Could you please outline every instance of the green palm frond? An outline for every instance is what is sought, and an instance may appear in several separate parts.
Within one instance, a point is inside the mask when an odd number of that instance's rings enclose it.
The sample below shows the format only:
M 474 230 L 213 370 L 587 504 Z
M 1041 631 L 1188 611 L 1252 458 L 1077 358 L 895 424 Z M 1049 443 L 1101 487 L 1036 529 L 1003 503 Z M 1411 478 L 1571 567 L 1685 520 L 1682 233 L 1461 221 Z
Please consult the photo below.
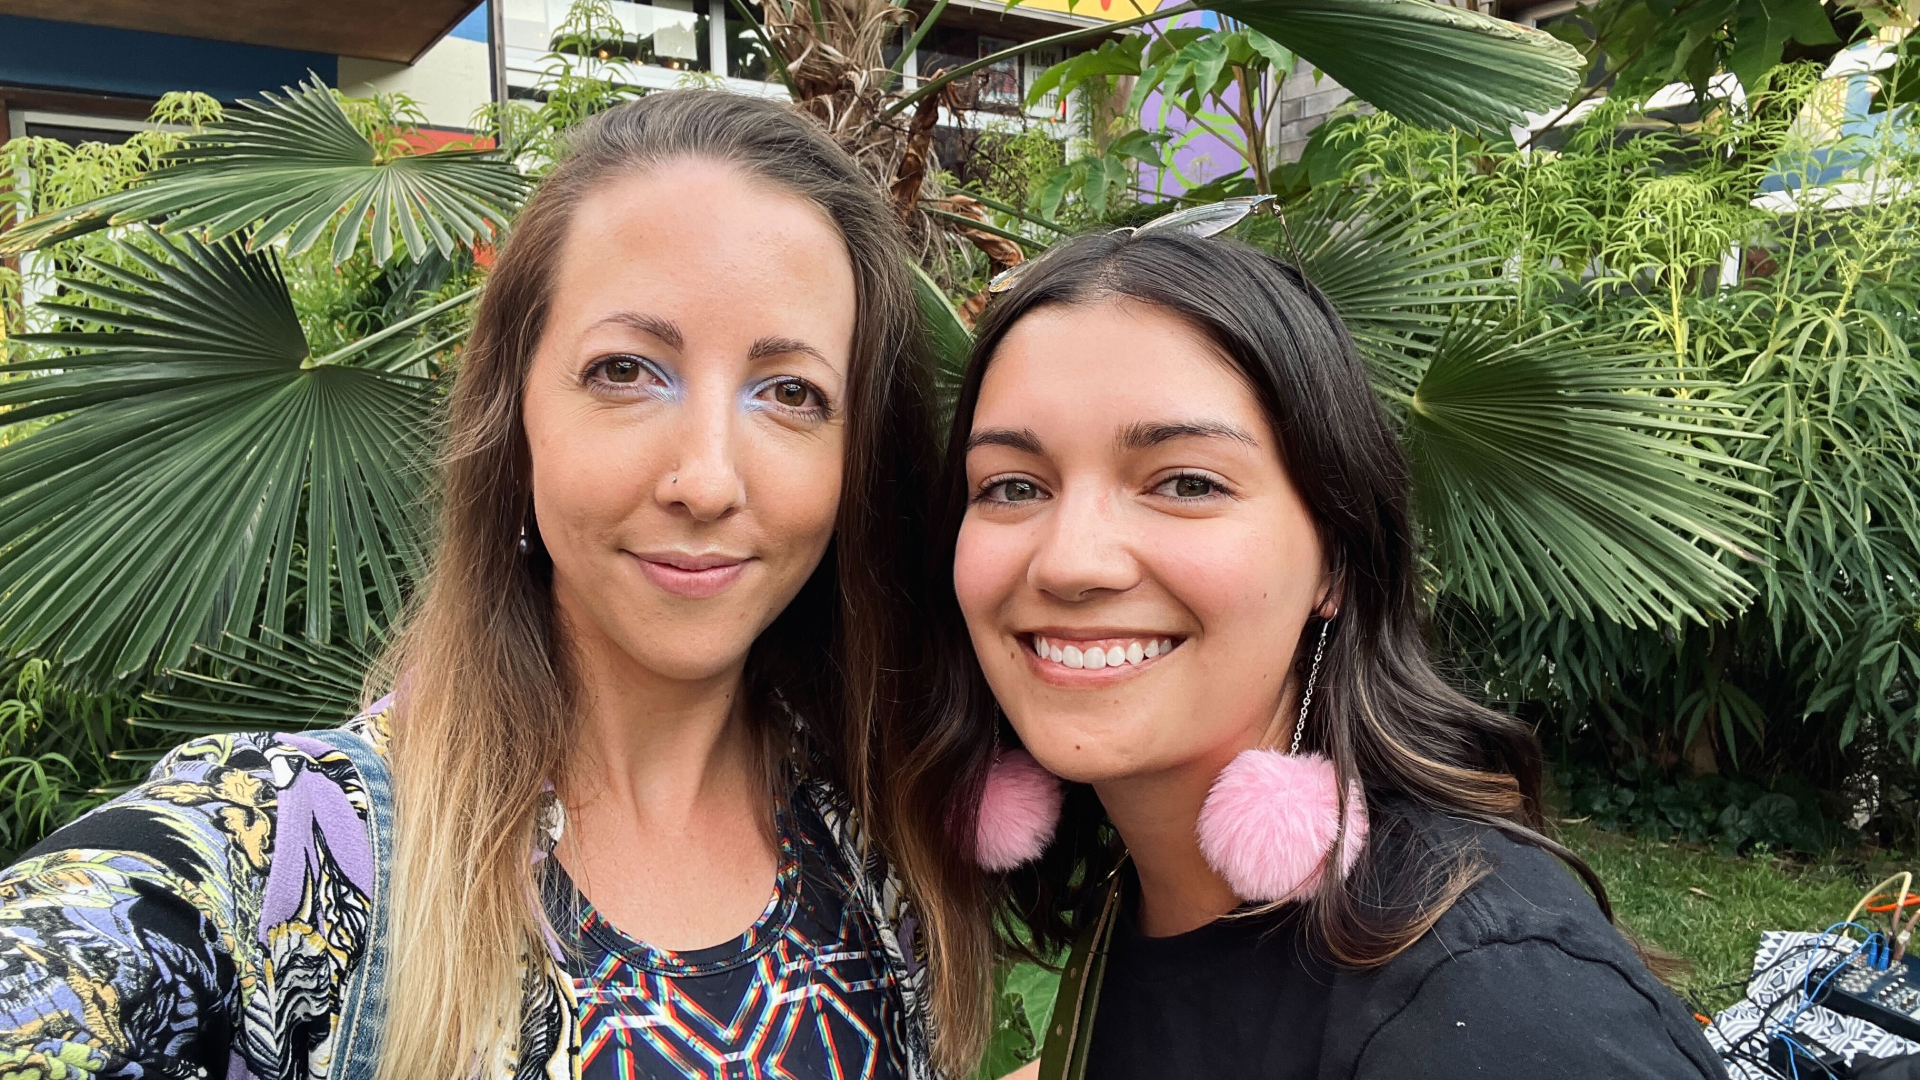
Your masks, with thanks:
M 1499 135 L 1524 121 L 1524 110 L 1542 112 L 1565 104 L 1579 84 L 1587 62 L 1575 48 L 1542 32 L 1430 0 L 1193 0 L 1128 19 L 1030 41 L 958 66 L 925 81 L 887 106 L 889 116 L 902 113 L 955 80 L 1035 49 L 1057 47 L 1107 36 L 1114 31 L 1200 11 L 1213 11 L 1259 31 L 1324 72 L 1360 99 L 1415 125 Z
M 916 299 L 927 334 L 930 357 L 934 364 L 935 385 L 943 401 L 950 401 L 957 392 L 969 360 L 972 340 L 970 331 L 953 304 L 925 270 L 915 264 L 913 268 Z
M 1660 625 L 1738 610 L 1754 591 L 1720 554 L 1751 558 L 1767 548 L 1770 525 L 1761 491 L 1738 477 L 1761 478 L 1761 471 L 1695 448 L 1688 440 L 1738 438 L 1731 415 L 1674 398 L 1675 373 L 1635 346 L 1567 333 L 1527 336 L 1492 318 L 1507 284 L 1487 271 L 1502 258 L 1464 217 L 1429 220 L 1422 211 L 1361 194 L 1334 192 L 1312 196 L 1275 219 L 1250 223 L 1247 239 L 1272 249 L 1324 292 L 1346 323 L 1383 399 L 1400 421 L 1413 472 L 1415 508 L 1444 588 L 1493 613 L 1599 615 L 1628 625 Z
M 1418 382 L 1400 403 L 1417 513 L 1445 588 L 1492 612 L 1561 613 L 1634 625 L 1659 626 L 1727 614 L 1747 604 L 1755 591 L 1721 556 L 1758 560 L 1770 529 L 1762 491 L 1738 478 L 1745 466 L 1731 458 L 1697 449 L 1708 438 L 1738 437 L 1689 404 L 1665 395 L 1671 376 L 1630 345 L 1567 333 L 1520 336 L 1488 324 L 1463 320 L 1436 346 Z
M 286 89 L 286 97 L 263 93 L 264 102 L 246 101 L 223 122 L 187 137 L 181 148 L 166 155 L 162 165 L 132 189 L 28 220 L 0 238 L 0 254 L 21 253 L 109 226 L 162 219 L 169 234 L 197 231 L 214 241 L 247 229 L 254 249 L 285 237 L 289 254 L 305 252 L 335 223 L 331 254 L 337 264 L 356 249 L 365 221 L 374 258 L 383 264 L 393 256 L 397 235 L 411 257 L 489 243 L 504 230 L 528 189 L 528 181 L 495 150 L 444 150 L 387 156 L 357 130 L 327 87 L 317 81 Z
M 1409 122 L 1426 127 L 1498 134 L 1523 121 L 1522 109 L 1540 112 L 1566 104 L 1587 64 L 1579 52 L 1570 45 L 1540 31 L 1431 0 L 1200 0 L 1200 6 L 1257 29 L 1308 61 L 1360 99 Z
M 48 303 L 42 308 L 83 329 L 20 336 L 21 343 L 57 354 L 0 368 L 0 424 L 54 417 L 45 427 L 0 447 L 0 647 L 56 657 L 71 668 L 67 678 L 96 684 L 186 660 L 194 644 L 218 641 L 223 632 L 246 635 L 303 604 L 307 637 L 329 640 L 336 612 L 330 582 L 339 579 L 339 607 L 349 639 L 358 642 L 396 613 L 420 546 L 416 501 L 424 446 L 438 403 L 429 380 L 352 362 L 375 353 L 363 343 L 312 358 L 275 256 L 234 239 L 214 245 L 150 234 L 152 244 L 120 243 L 131 270 L 87 260 L 94 279 L 62 282 L 95 304 Z
M 162 715 L 133 721 L 138 726 L 192 735 L 242 730 L 297 730 L 335 726 L 359 710 L 363 676 L 374 662 L 376 650 L 350 641 L 321 642 L 265 630 L 258 641 L 230 636 L 218 647 L 198 646 L 195 651 L 209 663 L 214 672 L 170 671 L 185 693 L 147 693 L 142 699 L 168 711 Z M 368 644 L 384 644 L 384 636 L 377 635 Z
M 1241 238 L 1271 251 L 1294 266 L 1328 297 L 1347 325 L 1356 345 L 1378 374 L 1390 375 L 1403 391 L 1417 381 L 1426 356 L 1461 307 L 1480 306 L 1497 297 L 1499 283 L 1486 278 L 1484 270 L 1500 261 L 1475 226 L 1459 215 L 1434 219 L 1410 206 L 1390 206 L 1348 190 L 1329 188 L 1285 209 L 1279 216 L 1251 218 L 1242 229 Z

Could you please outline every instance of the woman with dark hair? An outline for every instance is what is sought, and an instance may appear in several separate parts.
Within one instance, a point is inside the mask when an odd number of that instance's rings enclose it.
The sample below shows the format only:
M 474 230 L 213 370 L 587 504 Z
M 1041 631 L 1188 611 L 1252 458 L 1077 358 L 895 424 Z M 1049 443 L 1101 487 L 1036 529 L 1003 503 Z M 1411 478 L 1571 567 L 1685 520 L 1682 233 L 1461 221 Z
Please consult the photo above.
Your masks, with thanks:
M 435 558 L 374 689 L 394 691 L 346 727 L 297 735 L 224 735 L 190 742 L 162 760 L 147 783 L 53 835 L 0 877 L 0 1076 L 378 1080 L 679 1077 L 922 1078 L 972 1058 L 983 1037 L 990 945 L 981 890 L 946 886 L 947 804 L 901 802 L 891 791 L 903 744 L 891 737 L 901 674 L 918 664 L 911 618 L 923 594 L 924 499 L 937 462 L 916 309 L 897 221 L 865 174 L 814 122 L 770 101 L 702 90 L 654 94 L 591 120 L 526 208 L 492 269 L 451 395 Z M 911 918 L 889 864 L 915 882 Z
M 1180 1077 L 1617 1079 L 1723 1076 L 1695 1021 L 1612 926 L 1603 888 L 1580 860 L 1542 834 L 1540 749 L 1524 723 L 1468 701 L 1436 674 L 1423 644 L 1405 464 L 1341 322 L 1325 298 L 1288 265 L 1238 243 L 1152 227 L 1073 239 L 1029 266 L 984 316 L 948 443 L 947 528 L 957 610 L 978 660 L 948 673 L 930 729 L 972 740 L 978 863 L 999 875 L 1001 906 L 1034 956 L 1053 957 L 1072 943 L 1040 1074 L 1122 1080 Z

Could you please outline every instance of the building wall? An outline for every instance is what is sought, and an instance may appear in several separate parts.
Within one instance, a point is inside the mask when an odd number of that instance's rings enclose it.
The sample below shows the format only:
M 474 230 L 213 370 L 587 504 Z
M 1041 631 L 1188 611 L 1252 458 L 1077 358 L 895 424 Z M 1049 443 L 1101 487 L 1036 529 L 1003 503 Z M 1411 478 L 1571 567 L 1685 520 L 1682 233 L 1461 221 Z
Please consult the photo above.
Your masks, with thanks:
M 332 55 L 0 15 L 0 84 L 43 90 L 72 91 L 151 99 L 173 90 L 195 90 L 229 102 L 308 78 L 310 72 L 332 85 L 337 81 L 339 58 Z
M 1270 129 L 1269 136 L 1282 162 L 1293 162 L 1299 159 L 1314 129 L 1352 99 L 1352 93 L 1303 62 L 1282 84 L 1275 122 Z
M 376 92 L 405 94 L 418 104 L 432 126 L 452 130 L 472 130 L 475 114 L 492 100 L 491 58 L 488 45 L 487 4 L 482 4 L 449 34 L 411 65 L 349 57 L 338 57 L 338 87 L 347 94 L 366 97 Z

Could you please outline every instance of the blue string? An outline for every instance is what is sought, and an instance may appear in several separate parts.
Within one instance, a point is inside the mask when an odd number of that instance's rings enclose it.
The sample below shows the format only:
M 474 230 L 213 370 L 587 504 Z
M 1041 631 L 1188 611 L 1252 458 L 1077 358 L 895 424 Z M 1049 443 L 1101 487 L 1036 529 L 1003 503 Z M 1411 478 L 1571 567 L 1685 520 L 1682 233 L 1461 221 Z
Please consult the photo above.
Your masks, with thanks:
M 1835 976 L 1847 967 L 1851 960 L 1863 950 L 1870 950 L 1877 944 L 1887 941 L 1878 931 L 1856 923 L 1842 922 L 1832 925 L 1817 938 L 1813 949 L 1810 953 L 1801 983 L 1803 999 L 1799 1006 L 1769 1034 L 1784 1038 L 1791 1046 L 1799 1046 L 1787 1033 L 1794 1030 L 1798 1020 L 1811 1006 Z M 1810 987 L 1817 961 L 1828 948 L 1826 943 L 1838 930 L 1849 927 L 1866 932 L 1867 938 L 1837 960 L 1821 980 L 1817 987 Z M 1797 1061 L 1790 1055 L 1794 1076 L 1798 1080 Z M 1870 958 L 1875 954 L 1868 952 Z

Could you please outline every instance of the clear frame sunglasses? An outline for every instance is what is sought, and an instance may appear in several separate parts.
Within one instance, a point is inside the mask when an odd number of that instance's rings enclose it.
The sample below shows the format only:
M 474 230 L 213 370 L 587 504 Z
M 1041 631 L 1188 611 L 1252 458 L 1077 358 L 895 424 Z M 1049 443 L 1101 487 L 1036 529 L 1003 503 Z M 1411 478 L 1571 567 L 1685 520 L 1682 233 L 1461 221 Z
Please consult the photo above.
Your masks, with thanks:
M 1215 236 L 1237 225 L 1262 205 L 1274 198 L 1271 194 L 1231 198 L 1215 203 L 1181 209 L 1154 219 L 1137 227 L 1125 227 L 1114 231 L 1133 236 L 1164 232 L 1203 238 Z M 987 292 L 997 295 L 1008 291 L 1015 285 L 1026 270 L 1045 258 L 1044 254 L 1037 258 L 1011 267 L 992 277 Z

